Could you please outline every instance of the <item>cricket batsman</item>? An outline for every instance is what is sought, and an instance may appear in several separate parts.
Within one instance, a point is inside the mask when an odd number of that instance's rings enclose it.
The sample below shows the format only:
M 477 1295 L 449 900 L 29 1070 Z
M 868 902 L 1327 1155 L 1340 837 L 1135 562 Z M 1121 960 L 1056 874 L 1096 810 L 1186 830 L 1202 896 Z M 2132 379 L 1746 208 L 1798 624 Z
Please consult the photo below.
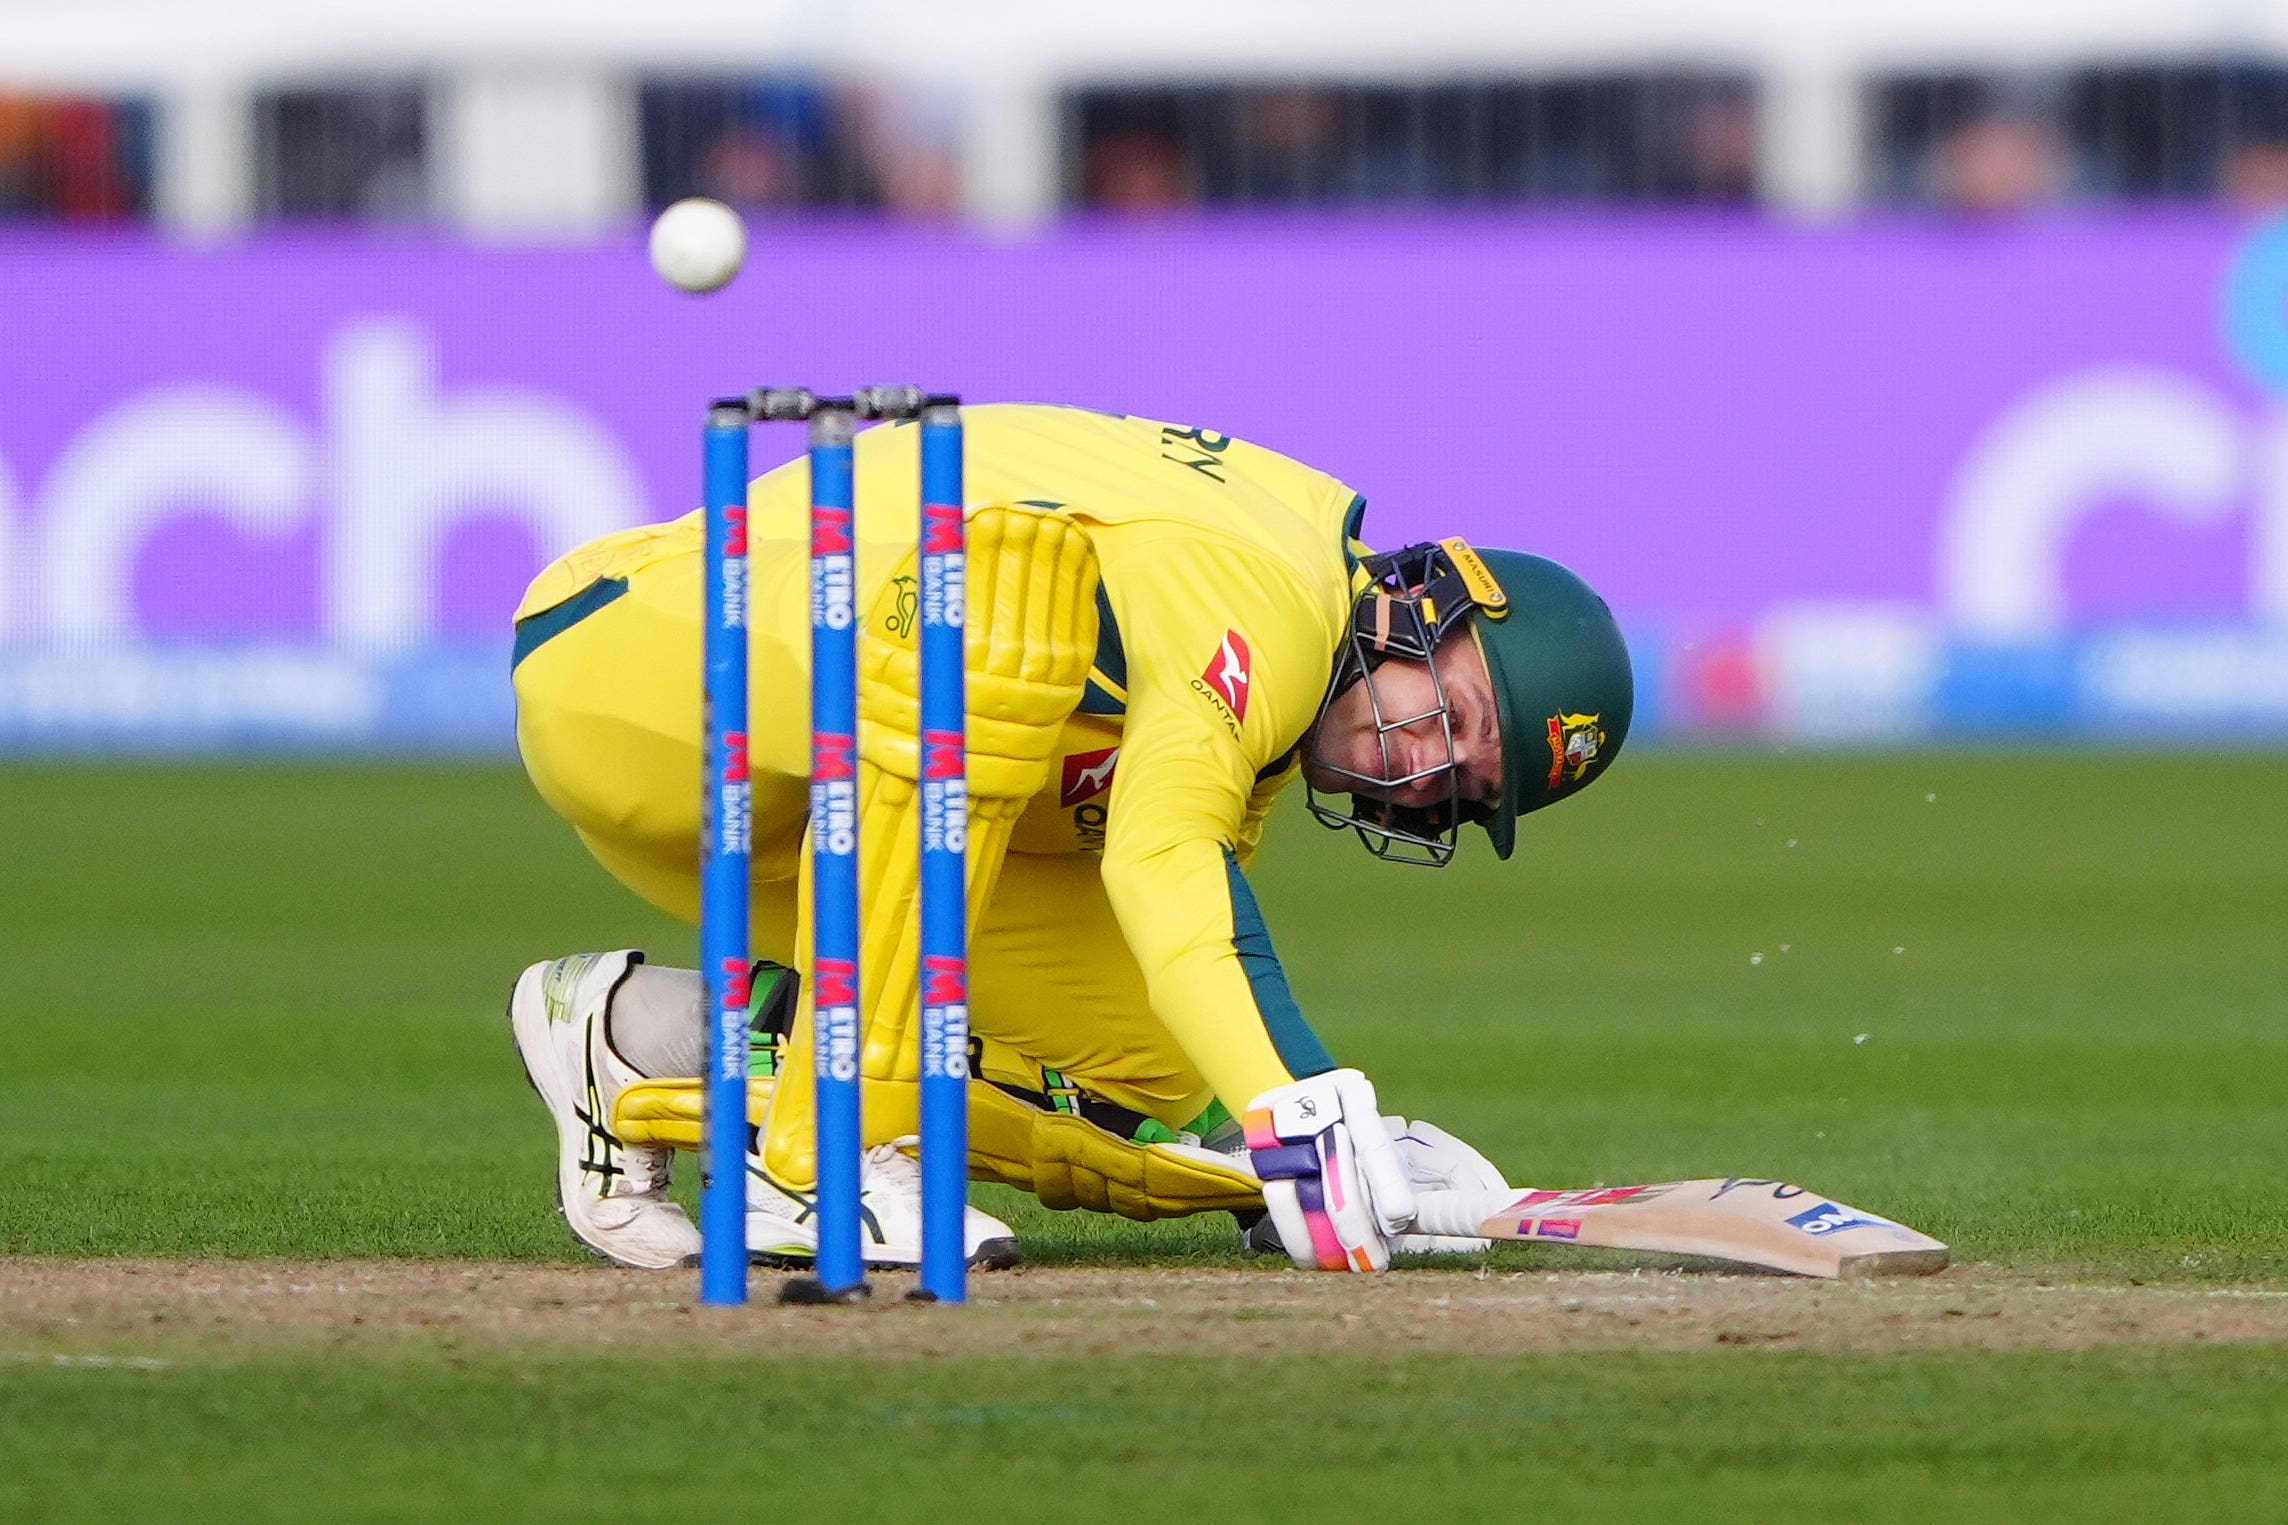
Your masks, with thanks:
M 966 407 L 971 1174 L 1031 1190 L 1045 1203 L 1149 1219 L 1217 1209 L 1239 1212 L 1304 1268 L 1379 1271 L 1396 1249 L 1441 1247 L 1409 1236 L 1417 1186 L 1500 1188 L 1499 1172 L 1441 1129 L 1384 1115 L 1367 1076 L 1339 1065 L 1298 1007 L 1246 878 L 1270 808 L 1300 780 L 1312 812 L 1388 859 L 1443 866 L 1470 822 L 1508 859 L 1519 818 L 1594 782 L 1624 744 L 1634 696 L 1627 653 L 1603 600 L 1555 562 L 1446 539 L 1375 556 L 1360 541 L 1364 501 L 1341 481 L 1268 450 L 1209 430 L 1052 405 Z M 661 909 L 697 920 L 700 864 L 702 521 L 696 514 L 581 546 L 538 576 L 517 613 L 514 670 L 520 751 L 536 788 L 612 875 Z M 877 1266 L 918 1261 L 917 1058 L 916 428 L 883 426 L 858 436 L 860 824 L 866 1259 Z M 747 1238 L 754 1257 L 799 1262 L 814 1251 L 810 980 L 808 466 L 800 457 L 753 482 L 749 502 L 755 990 Z M 700 977 L 620 950 L 536 963 L 516 982 L 509 1013 L 526 1069 L 559 1130 L 559 1205 L 580 1242 L 621 1265 L 664 1268 L 696 1259 L 699 1231 L 667 1192 L 674 1148 L 698 1143 L 706 1031 Z M 1010 1230 L 972 1207 L 967 1251 L 976 1266 L 1015 1260 Z

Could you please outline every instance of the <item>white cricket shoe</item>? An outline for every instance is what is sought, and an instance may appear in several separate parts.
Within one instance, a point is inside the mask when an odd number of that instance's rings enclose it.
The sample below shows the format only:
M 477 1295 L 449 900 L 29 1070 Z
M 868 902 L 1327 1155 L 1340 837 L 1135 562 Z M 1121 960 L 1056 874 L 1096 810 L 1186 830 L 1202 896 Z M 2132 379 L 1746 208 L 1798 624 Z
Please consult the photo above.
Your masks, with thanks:
M 921 1259 L 921 1186 L 918 1162 L 904 1151 L 918 1142 L 910 1136 L 867 1150 L 862 1163 L 860 1209 L 862 1259 L 869 1267 L 914 1269 Z M 816 1207 L 813 1197 L 788 1193 L 767 1179 L 752 1156 L 748 1157 L 746 1234 L 750 1258 L 766 1264 L 810 1264 L 816 1253 Z M 965 1206 L 964 1236 L 967 1266 L 977 1269 L 1007 1269 L 1022 1260 L 1019 1243 L 1010 1227 L 974 1206 Z
M 661 1269 L 696 1263 L 702 1236 L 685 1211 L 668 1197 L 674 1151 L 670 1148 L 629 1146 L 610 1131 L 611 1104 L 626 1086 L 642 1077 L 610 1047 L 606 1018 L 616 990 L 643 954 L 626 950 L 578 955 L 532 965 L 516 980 L 508 1010 L 517 1048 L 534 1089 L 548 1107 L 558 1134 L 557 1181 L 561 1214 L 581 1244 L 606 1260 L 633 1269 Z

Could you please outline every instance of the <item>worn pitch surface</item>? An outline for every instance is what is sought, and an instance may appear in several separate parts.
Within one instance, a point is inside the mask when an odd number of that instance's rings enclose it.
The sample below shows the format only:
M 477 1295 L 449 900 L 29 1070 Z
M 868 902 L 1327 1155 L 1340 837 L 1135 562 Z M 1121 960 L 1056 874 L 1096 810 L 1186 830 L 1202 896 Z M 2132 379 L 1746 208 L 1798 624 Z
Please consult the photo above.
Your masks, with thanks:
M 306 1351 L 381 1354 L 441 1341 L 468 1351 L 548 1353 L 612 1348 L 711 1359 L 894 1355 L 919 1346 L 936 1355 L 994 1355 L 1035 1342 L 1065 1350 L 1284 1358 L 1337 1347 L 1350 1355 L 1439 1352 L 1483 1357 L 1623 1349 L 1684 1350 L 1730 1345 L 1867 1353 L 2288 1341 L 2288 1289 L 2067 1284 L 1982 1265 L 1922 1278 L 1837 1283 L 1682 1271 L 1414 1270 L 1376 1279 L 1212 1269 L 1030 1269 L 977 1277 L 967 1309 L 918 1307 L 902 1300 L 911 1277 L 876 1276 L 876 1299 L 855 1309 L 788 1308 L 771 1301 L 781 1276 L 758 1272 L 748 1308 L 701 1306 L 691 1275 L 473 1262 L 57 1260 L 0 1260 L 0 1300 L 10 1311 L 6 1345 L 16 1359 L 234 1361 Z

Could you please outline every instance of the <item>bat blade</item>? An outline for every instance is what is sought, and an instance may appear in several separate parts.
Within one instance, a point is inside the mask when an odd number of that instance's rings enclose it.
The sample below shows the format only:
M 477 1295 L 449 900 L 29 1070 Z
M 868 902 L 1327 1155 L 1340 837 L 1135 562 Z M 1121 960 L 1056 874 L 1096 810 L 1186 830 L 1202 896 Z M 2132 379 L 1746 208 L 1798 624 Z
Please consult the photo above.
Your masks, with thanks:
M 1695 1257 L 1804 1276 L 1828 1278 L 1930 1274 L 1948 1264 L 1948 1246 L 1909 1227 L 1793 1184 L 1773 1179 L 1714 1178 L 1591 1189 L 1423 1192 L 1414 1232 L 1584 1246 Z

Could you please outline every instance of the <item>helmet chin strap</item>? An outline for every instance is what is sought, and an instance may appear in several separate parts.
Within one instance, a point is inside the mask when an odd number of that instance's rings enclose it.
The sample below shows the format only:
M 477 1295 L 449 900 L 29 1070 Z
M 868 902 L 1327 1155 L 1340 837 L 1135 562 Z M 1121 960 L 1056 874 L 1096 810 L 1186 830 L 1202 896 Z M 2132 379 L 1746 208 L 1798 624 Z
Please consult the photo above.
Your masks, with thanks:
M 1461 823 L 1475 816 L 1460 795 L 1451 703 L 1434 655 L 1446 635 L 1467 627 L 1469 616 L 1481 606 L 1456 563 L 1454 542 L 1427 542 L 1368 559 L 1362 565 L 1373 581 L 1359 594 L 1330 685 L 1311 730 L 1310 767 L 1306 772 L 1307 807 L 1329 829 L 1353 829 L 1369 852 L 1390 861 L 1441 867 L 1452 859 Z M 1381 766 L 1379 777 L 1360 773 L 1325 755 L 1325 727 L 1335 703 L 1364 681 Z M 1432 709 L 1395 718 L 1386 714 L 1372 673 L 1392 660 L 1420 661 L 1430 673 L 1436 701 Z M 1444 742 L 1444 761 L 1400 775 L 1391 756 L 1391 734 L 1435 718 Z M 1389 800 L 1389 792 L 1443 777 L 1444 797 L 1419 806 Z M 1341 790 L 1322 791 L 1310 775 L 1312 769 L 1353 785 L 1343 805 Z

